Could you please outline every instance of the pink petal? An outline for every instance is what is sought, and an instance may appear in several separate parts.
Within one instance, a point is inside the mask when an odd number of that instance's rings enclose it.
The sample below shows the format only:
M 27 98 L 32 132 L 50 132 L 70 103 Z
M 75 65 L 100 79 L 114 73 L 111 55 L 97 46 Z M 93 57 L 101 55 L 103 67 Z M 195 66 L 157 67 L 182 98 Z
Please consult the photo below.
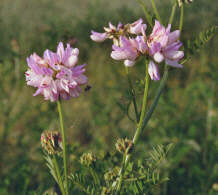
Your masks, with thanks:
M 165 62 L 167 65 L 178 68 L 183 68 L 183 66 L 182 65 L 177 62 L 179 61 L 174 61 L 166 59 Z
M 127 60 L 125 60 L 124 63 L 125 66 L 128 67 L 132 67 L 135 63 L 135 61 Z
M 154 54 L 154 60 L 159 63 L 161 63 L 164 59 L 164 57 L 162 53 L 158 52 Z
M 151 80 L 158 81 L 156 80 L 160 80 L 159 70 L 157 65 L 152 61 L 150 61 L 149 64 L 148 68 L 148 72 L 150 76 Z
M 180 31 L 178 30 L 171 32 L 168 37 L 168 45 L 172 44 L 172 43 L 177 41 L 180 35 Z
M 100 33 L 93 31 L 91 31 L 92 34 L 90 36 L 91 39 L 96 42 L 102 42 L 107 38 L 107 34 L 105 33 Z

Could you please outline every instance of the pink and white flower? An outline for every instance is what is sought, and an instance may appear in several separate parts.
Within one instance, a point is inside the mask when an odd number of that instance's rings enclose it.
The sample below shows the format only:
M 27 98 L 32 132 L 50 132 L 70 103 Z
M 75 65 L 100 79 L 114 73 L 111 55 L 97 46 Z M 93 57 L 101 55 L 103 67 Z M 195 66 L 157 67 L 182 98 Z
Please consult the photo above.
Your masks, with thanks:
M 183 51 L 179 51 L 179 49 L 182 45 L 182 43 L 178 40 L 180 35 L 180 31 L 178 30 L 171 32 L 170 33 L 171 25 L 170 26 L 169 24 L 167 28 L 163 27 L 156 19 L 154 28 L 151 34 L 148 38 L 147 44 L 149 49 L 149 55 L 153 58 L 156 63 L 160 63 L 164 61 L 167 65 L 178 68 L 182 68 L 183 66 L 178 62 L 184 57 L 184 53 Z M 153 75 L 151 74 L 150 73 L 151 80 L 155 80 Z M 152 64 L 154 63 L 152 60 Z
M 143 55 L 150 59 L 149 68 L 149 74 L 152 80 L 159 80 L 160 78 L 158 67 L 158 65 L 164 61 L 167 65 L 178 68 L 184 67 L 178 62 L 184 57 L 184 52 L 179 50 L 182 45 L 182 43 L 178 40 L 180 35 L 180 31 L 178 30 L 171 32 L 171 25 L 169 24 L 166 29 L 160 22 L 156 20 L 152 32 L 148 37 L 145 32 L 147 27 L 146 24 L 143 24 L 143 20 L 139 19 L 133 23 L 124 25 L 120 23 L 117 27 L 109 23 L 109 27 L 103 29 L 106 31 L 103 33 L 97 33 L 92 31 L 91 39 L 98 42 L 101 42 L 108 38 L 113 40 L 114 43 L 112 47 L 111 57 L 116 60 L 124 60 L 124 65 L 129 67 L 134 65 L 137 59 L 142 55 Z
M 65 49 L 63 44 L 64 43 L 60 42 L 57 48 L 57 52 L 55 53 L 47 49 L 44 53 L 43 58 L 40 57 L 35 53 L 28 58 L 27 57 L 27 61 L 29 68 L 25 73 L 26 77 L 27 85 L 29 85 L 38 88 L 34 95 L 35 96 L 40 94 L 44 96 L 45 100 L 49 100 L 52 102 L 57 101 L 59 98 L 64 99 L 69 99 L 72 97 L 79 97 L 81 90 L 80 86 L 87 83 L 87 77 L 83 74 L 85 71 L 85 65 L 81 65 L 77 66 L 76 65 L 78 61 L 79 49 L 76 48 L 72 49 L 68 43 L 66 49 Z

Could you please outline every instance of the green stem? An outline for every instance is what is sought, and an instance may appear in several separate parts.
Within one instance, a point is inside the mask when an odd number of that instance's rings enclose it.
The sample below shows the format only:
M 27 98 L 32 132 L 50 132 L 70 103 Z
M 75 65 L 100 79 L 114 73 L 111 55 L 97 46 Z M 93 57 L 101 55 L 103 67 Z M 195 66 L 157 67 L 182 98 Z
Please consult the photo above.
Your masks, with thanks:
M 182 3 L 180 10 L 180 19 L 179 28 L 181 34 L 183 27 L 184 13 L 184 6 Z
M 142 7 L 147 21 L 150 26 L 153 27 L 152 20 L 152 19 L 145 4 L 142 0 L 137 0 L 138 2 Z
M 174 19 L 176 9 L 177 5 L 177 0 L 172 7 L 171 15 L 169 20 L 169 24 L 172 24 Z
M 149 81 L 148 64 L 148 60 L 146 60 L 145 75 L 145 85 L 144 94 L 143 98 L 142 109 L 138 126 L 133 139 L 133 144 L 136 145 L 139 137 L 142 131 L 143 124 L 143 120 L 145 116 L 146 111 L 145 113 L 147 102 L 148 93 L 149 85 Z M 125 157 L 123 161 L 121 170 L 119 174 L 120 179 L 119 180 L 117 191 L 118 193 L 120 190 L 122 185 L 123 175 L 128 164 L 130 158 L 130 154 L 128 154 L 123 157 Z
M 60 124 L 61 128 L 61 131 L 63 143 L 63 153 L 64 169 L 65 184 L 66 186 L 66 193 L 67 195 L 69 194 L 68 191 L 68 184 L 67 169 L 67 154 L 66 143 L 66 139 L 64 127 L 63 120 L 61 105 L 60 99 L 59 101 L 58 99 L 57 104 L 59 115 Z
M 53 161 L 57 175 L 57 178 L 60 189 L 63 195 L 65 195 L 65 193 L 62 179 L 60 174 L 60 170 L 57 162 L 56 157 L 57 156 L 53 155 Z
M 162 24 L 161 19 L 159 14 L 155 3 L 154 0 L 150 0 L 150 1 L 152 5 L 152 7 L 154 11 L 154 13 L 159 22 Z
M 149 81 L 150 77 L 149 79 L 148 66 L 148 59 L 146 62 L 145 80 L 145 86 L 143 100 L 142 109 L 140 117 L 140 120 L 138 124 L 138 127 L 135 133 L 133 140 L 133 144 L 135 145 L 137 143 L 138 139 L 141 134 L 142 128 L 143 120 L 145 116 L 146 110 L 147 101 L 148 93 L 149 85 Z
M 120 176 L 118 185 L 116 193 L 116 195 L 118 195 L 121 189 L 123 180 L 123 177 L 125 169 L 125 165 L 126 153 L 123 155 L 122 166 L 120 172 Z
M 94 180 L 95 184 L 96 185 L 100 186 L 100 181 L 98 176 L 92 167 L 89 167 L 89 170 Z
M 135 112 L 137 124 L 139 121 L 139 115 L 137 107 L 136 98 L 135 93 L 131 80 L 129 73 L 129 71 L 128 67 L 124 68 L 126 69 L 126 73 L 129 85 L 130 91 L 132 98 Z
M 141 128 L 138 127 L 136 131 L 135 135 L 133 139 L 133 143 L 136 144 L 139 136 L 141 133 L 141 132 L 146 126 L 154 111 L 158 103 L 160 96 L 163 91 L 164 87 L 165 87 L 168 76 L 168 67 L 169 66 L 165 65 L 165 69 L 163 77 L 159 86 L 157 90 L 155 95 L 154 100 L 149 110 L 146 114 L 144 118 L 143 117 L 143 122 Z M 131 154 L 128 154 L 126 157 L 125 163 L 125 167 L 127 166 L 131 156 Z M 146 90 L 146 87 L 145 88 Z
M 148 112 L 147 112 L 145 117 L 143 121 L 142 129 L 144 129 L 146 126 L 153 113 L 153 112 L 155 109 L 158 103 L 160 97 L 166 84 L 166 83 L 168 76 L 168 67 L 169 66 L 165 65 L 165 69 L 164 74 L 158 89 L 157 90 L 152 104 Z

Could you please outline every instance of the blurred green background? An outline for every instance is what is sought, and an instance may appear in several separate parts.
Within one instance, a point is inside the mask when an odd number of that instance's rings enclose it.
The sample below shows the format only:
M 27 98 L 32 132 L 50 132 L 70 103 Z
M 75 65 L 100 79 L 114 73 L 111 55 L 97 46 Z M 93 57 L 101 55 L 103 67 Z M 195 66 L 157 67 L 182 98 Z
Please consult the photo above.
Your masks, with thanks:
M 115 62 L 110 58 L 111 42 L 107 41 L 101 44 L 93 42 L 89 38 L 91 30 L 103 31 L 103 26 L 107 26 L 109 21 L 116 25 L 120 21 L 124 23 L 131 23 L 140 17 L 144 18 L 143 11 L 137 1 L 131 0 L 120 1 L 92 0 L 18 0 L 14 1 L 8 0 L 0 0 L 0 109 L 0 194 L 40 194 L 53 185 L 51 177 L 43 159 L 40 143 L 40 136 L 43 130 L 51 130 L 59 128 L 56 104 L 44 101 L 41 96 L 33 97 L 34 89 L 26 85 L 24 73 L 27 69 L 26 59 L 31 53 L 35 52 L 41 55 L 46 48 L 56 50 L 57 42 L 62 41 L 80 49 L 80 63 L 87 63 L 87 73 L 92 90 L 83 93 L 79 98 L 64 102 L 64 116 L 68 142 L 74 145 L 79 151 L 109 151 L 114 150 L 114 144 L 119 137 L 132 137 L 134 133 L 134 125 L 126 116 L 120 107 L 128 103 L 127 91 L 128 85 L 125 75 L 125 71 L 122 62 Z M 218 40 L 216 35 L 203 50 L 195 55 L 185 66 L 182 70 L 174 69 L 170 72 L 170 76 L 165 91 L 153 116 L 140 139 L 140 143 L 137 147 L 138 156 L 157 144 L 174 143 L 174 148 L 169 158 L 169 166 L 166 173 L 170 179 L 164 186 L 162 191 L 155 194 L 175 195 L 194 194 L 218 194 L 218 125 L 217 100 L 218 92 L 217 88 L 218 80 L 217 64 L 218 60 Z M 206 30 L 213 25 L 217 25 L 218 19 L 217 4 L 216 0 L 195 0 L 193 4 L 185 6 L 184 30 L 181 39 L 195 39 L 199 32 Z M 141 99 L 142 91 L 137 83 L 143 78 L 144 66 L 142 60 L 131 69 L 132 78 L 138 94 L 138 103 Z M 172 2 L 157 0 L 160 13 L 166 24 L 170 13 Z M 152 82 L 149 97 L 149 105 L 154 95 L 155 90 L 158 86 L 158 82 Z M 178 19 L 179 13 L 177 9 L 174 25 L 175 30 L 178 26 Z M 132 111 L 130 107 L 130 115 L 134 117 Z

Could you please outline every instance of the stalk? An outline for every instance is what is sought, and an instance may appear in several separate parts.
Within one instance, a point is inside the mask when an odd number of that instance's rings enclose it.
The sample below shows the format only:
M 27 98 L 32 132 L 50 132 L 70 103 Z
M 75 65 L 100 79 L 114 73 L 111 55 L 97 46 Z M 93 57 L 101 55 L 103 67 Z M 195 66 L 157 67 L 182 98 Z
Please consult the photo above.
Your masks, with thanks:
M 168 76 L 168 67 L 169 66 L 165 65 L 165 68 L 163 77 L 159 86 L 156 92 L 154 100 L 149 110 L 146 114 L 144 118 L 142 118 L 143 122 L 141 125 L 141 128 L 140 126 L 138 127 L 134 136 L 133 141 L 134 145 L 136 144 L 140 135 L 142 131 L 146 126 L 154 111 L 158 103 L 160 97 L 166 84 L 166 83 Z M 127 167 L 129 161 L 131 156 L 131 154 L 127 154 L 129 155 L 126 155 L 125 163 L 124 167 Z M 145 87 L 145 92 L 146 90 L 146 85 Z
M 118 195 L 121 189 L 123 180 L 123 177 L 125 169 L 125 165 L 126 153 L 123 155 L 122 166 L 120 172 L 120 176 L 118 185 L 116 193 L 116 195 Z
M 61 128 L 61 131 L 63 143 L 63 153 L 64 169 L 65 184 L 66 186 L 66 193 L 67 195 L 69 194 L 68 191 L 68 184 L 67 169 L 67 156 L 66 143 L 66 139 L 64 127 L 63 120 L 61 105 L 60 99 L 59 101 L 58 99 L 57 104 L 59 115 L 60 124 Z
M 152 20 L 151 16 L 150 15 L 144 2 L 142 1 L 144 0 L 137 0 L 138 2 L 142 7 L 147 21 L 150 26 L 153 27 Z
M 180 19 L 179 28 L 181 34 L 183 27 L 184 13 L 184 6 L 182 3 L 180 10 Z
M 145 86 L 143 100 L 142 109 L 138 126 L 133 139 L 133 143 L 134 145 L 138 143 L 137 142 L 142 130 L 143 120 L 145 116 L 146 111 L 145 113 L 147 102 L 148 93 L 149 85 L 149 81 L 148 64 L 148 60 L 146 60 L 145 77 Z M 123 180 L 123 176 L 126 168 L 128 164 L 130 156 L 130 154 L 126 154 L 128 155 L 124 155 L 124 159 L 123 160 L 121 169 L 119 175 L 119 181 L 117 189 L 117 194 L 120 192 Z
M 135 93 L 131 80 L 129 73 L 129 71 L 128 67 L 125 67 L 126 71 L 127 78 L 130 90 L 131 95 L 133 99 L 132 98 L 134 107 L 136 118 L 137 124 L 139 121 L 139 115 L 137 107 L 136 98 Z
M 143 129 L 145 128 L 154 111 L 158 103 L 160 97 L 166 84 L 166 83 L 168 76 L 168 67 L 169 66 L 165 65 L 165 68 L 163 77 L 159 86 L 157 90 L 152 104 L 148 112 L 147 112 L 145 117 L 143 121 L 142 128 Z
M 169 24 L 172 24 L 174 19 L 176 9 L 177 5 L 177 2 L 176 1 L 172 7 L 171 16 L 170 14 Z
M 53 155 L 53 161 L 57 175 L 58 184 L 60 188 L 62 194 L 65 195 L 65 192 L 62 179 L 60 174 L 60 170 L 57 162 L 56 157 L 57 156 Z
M 150 0 L 152 5 L 152 7 L 154 11 L 154 13 L 159 22 L 162 24 L 160 16 L 155 3 L 154 0 Z

